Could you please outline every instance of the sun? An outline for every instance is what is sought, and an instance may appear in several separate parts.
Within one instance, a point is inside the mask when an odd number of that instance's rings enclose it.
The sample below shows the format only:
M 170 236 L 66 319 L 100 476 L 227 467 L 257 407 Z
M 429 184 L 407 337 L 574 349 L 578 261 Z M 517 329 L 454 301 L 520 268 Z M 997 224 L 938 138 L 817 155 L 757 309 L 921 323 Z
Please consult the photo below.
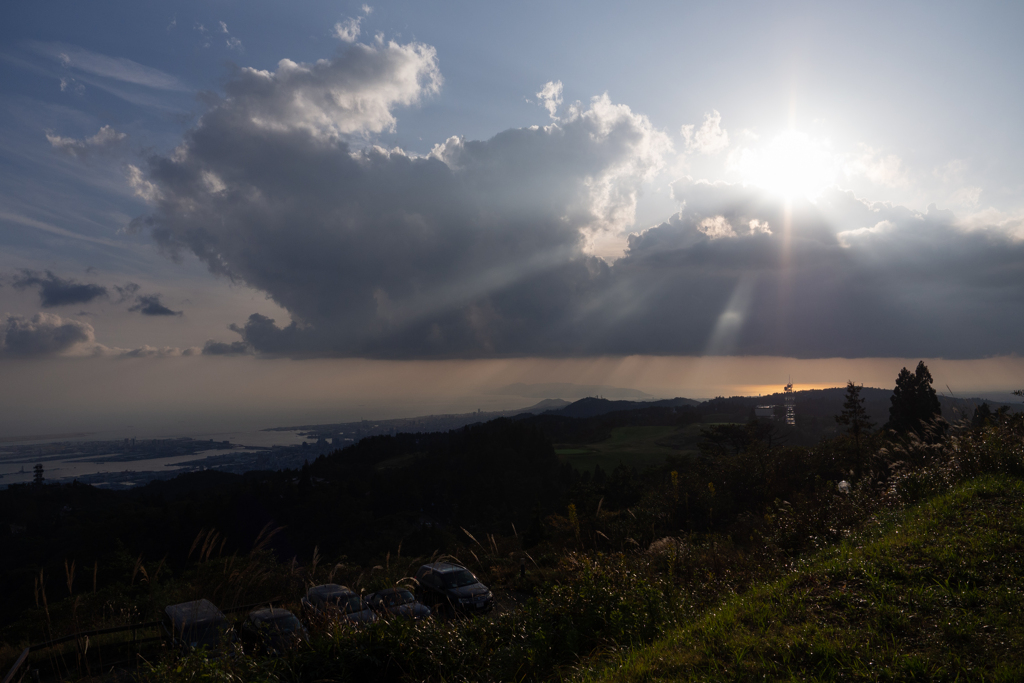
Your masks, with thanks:
M 754 148 L 743 148 L 732 165 L 745 183 L 756 185 L 787 199 L 813 198 L 835 181 L 839 171 L 839 163 L 828 142 L 814 139 L 801 131 L 791 130 L 778 135 L 765 145 Z

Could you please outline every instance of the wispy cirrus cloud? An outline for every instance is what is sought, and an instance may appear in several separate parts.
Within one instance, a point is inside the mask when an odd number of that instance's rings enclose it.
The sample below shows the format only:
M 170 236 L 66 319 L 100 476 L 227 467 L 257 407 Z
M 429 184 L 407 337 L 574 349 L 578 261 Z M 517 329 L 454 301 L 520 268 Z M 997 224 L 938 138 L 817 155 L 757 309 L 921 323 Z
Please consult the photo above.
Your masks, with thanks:
M 29 46 L 37 53 L 50 58 L 70 70 L 75 70 L 101 77 L 161 90 L 187 92 L 192 90 L 175 76 L 123 57 L 112 57 L 72 45 L 56 42 L 49 43 L 33 42 Z

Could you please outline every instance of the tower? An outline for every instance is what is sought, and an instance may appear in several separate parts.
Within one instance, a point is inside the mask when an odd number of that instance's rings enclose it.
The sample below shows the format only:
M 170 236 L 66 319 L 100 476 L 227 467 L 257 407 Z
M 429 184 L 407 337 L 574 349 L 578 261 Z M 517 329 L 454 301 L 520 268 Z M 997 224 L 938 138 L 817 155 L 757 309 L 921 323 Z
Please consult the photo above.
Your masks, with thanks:
M 787 425 L 791 425 L 795 426 L 795 396 L 791 380 L 786 386 L 784 390 L 784 399 L 786 411 L 786 416 L 785 420 Z

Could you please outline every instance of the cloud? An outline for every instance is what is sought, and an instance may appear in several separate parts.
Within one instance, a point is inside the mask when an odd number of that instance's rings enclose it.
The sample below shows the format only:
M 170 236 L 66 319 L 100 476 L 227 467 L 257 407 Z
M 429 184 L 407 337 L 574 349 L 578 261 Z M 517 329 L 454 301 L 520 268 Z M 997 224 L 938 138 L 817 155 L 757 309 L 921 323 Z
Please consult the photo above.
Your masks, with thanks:
M 125 358 L 156 358 L 189 356 L 199 355 L 203 352 L 197 347 L 180 348 L 176 347 L 154 347 L 147 345 L 138 348 L 129 350 L 117 349 L 108 349 L 107 355 L 114 355 Z
M 136 165 L 130 164 L 127 167 L 127 182 L 132 189 L 135 195 L 147 202 L 153 203 L 161 200 L 161 193 L 156 185 L 145 178 L 143 173 Z M 139 224 L 134 220 L 128 226 L 129 232 L 137 232 L 139 228 Z
M 159 294 L 145 295 L 139 293 L 141 287 L 136 283 L 130 282 L 123 286 L 113 286 L 118 293 L 119 297 L 116 303 L 120 304 L 130 301 L 134 303 L 127 309 L 131 312 L 139 312 L 144 315 L 151 316 L 178 316 L 183 315 L 183 311 L 174 311 L 161 304 Z
M 562 99 L 563 85 L 561 81 L 548 81 L 536 95 L 540 100 L 541 105 L 548 111 L 550 117 L 554 120 L 558 120 L 557 113 L 558 108 L 562 103 Z
M 755 187 L 682 178 L 671 187 L 681 211 L 662 223 L 630 236 L 624 257 L 610 264 L 590 252 L 593 236 L 633 229 L 636 202 L 644 183 L 662 168 L 671 144 L 644 116 L 604 95 L 571 106 L 551 125 L 506 130 L 485 141 L 450 137 L 425 157 L 372 145 L 372 133 L 392 129 L 396 108 L 417 102 L 440 83 L 431 47 L 390 44 L 377 47 L 354 45 L 335 59 L 293 67 L 285 60 L 275 74 L 241 69 L 172 154 L 151 156 L 133 179 L 153 204 L 143 223 L 166 254 L 194 253 L 211 271 L 261 290 L 289 312 L 289 321 L 254 314 L 232 327 L 238 342 L 208 342 L 204 354 L 248 352 L 296 357 L 343 356 L 386 358 L 727 354 L 811 357 L 864 356 L 970 357 L 1014 353 L 1024 332 L 1024 321 L 1006 312 L 1024 309 L 1024 243 L 1013 236 L 1013 217 L 980 217 L 969 231 L 951 213 L 872 202 L 832 187 L 814 200 L 785 200 Z M 373 100 L 375 109 L 340 105 L 353 91 Z
M 347 43 L 353 43 L 357 40 L 361 33 L 361 20 L 373 12 L 373 8 L 365 3 L 361 8 L 364 16 L 360 17 L 350 17 L 334 25 L 333 35 L 340 40 Z
M 52 307 L 88 303 L 98 298 L 108 296 L 108 291 L 105 287 L 93 284 L 79 283 L 73 280 L 60 278 L 46 270 L 45 277 L 34 271 L 23 270 L 21 274 L 14 277 L 13 284 L 16 289 L 24 289 L 35 286 L 40 287 L 40 300 L 43 307 Z
M 968 215 L 957 222 L 958 227 L 967 232 L 993 232 L 999 235 L 1005 235 L 1019 242 L 1024 240 L 1024 211 L 1005 212 L 992 208 L 987 208 Z
M 32 43 L 32 47 L 39 53 L 58 61 L 63 67 L 88 73 L 93 75 L 162 90 L 185 92 L 189 90 L 178 78 L 154 68 L 145 66 L 126 58 L 110 57 L 78 47 L 61 43 Z
M 93 152 L 105 151 L 116 146 L 128 136 L 124 133 L 118 132 L 108 125 L 102 127 L 95 135 L 81 140 L 61 136 L 46 132 L 46 138 L 54 149 L 73 157 L 84 157 Z
M 226 34 L 226 46 L 230 49 L 238 50 L 240 52 L 244 51 L 244 48 L 240 39 L 231 35 L 225 22 L 223 20 L 218 22 L 222 34 Z
M 201 353 L 205 355 L 251 355 L 255 352 L 253 348 L 249 343 L 242 341 L 237 341 L 229 343 L 208 340 L 203 347 Z
M 705 218 L 697 226 L 699 231 L 712 239 L 717 239 L 725 237 L 736 237 L 737 235 L 730 223 L 726 220 L 724 216 L 719 215 Z
M 123 303 L 135 297 L 141 288 L 137 283 L 129 282 L 123 287 L 115 285 L 114 288 L 118 293 L 119 297 L 116 303 Z
M 193 30 L 199 33 L 201 37 L 203 48 L 209 48 L 212 43 L 209 33 L 204 24 L 197 22 L 193 25 Z
M 16 316 L 8 316 L 1 329 L 3 334 L 0 351 L 3 355 L 23 357 L 53 355 L 63 354 L 88 344 L 95 344 L 94 328 L 87 323 L 69 319 L 63 319 L 57 315 L 46 313 L 38 313 L 31 318 Z
M 565 307 L 572 296 L 551 298 L 544 283 L 562 290 L 567 264 L 575 278 L 605 271 L 607 266 L 584 253 L 590 235 L 631 226 L 641 183 L 659 168 L 669 141 L 643 117 L 601 95 L 550 127 L 509 130 L 487 141 L 446 140 L 425 158 L 372 146 L 358 152 L 314 126 L 298 125 L 290 108 L 270 109 L 263 102 L 284 96 L 266 91 L 259 100 L 223 99 L 185 137 L 186 154 L 151 158 L 144 178 L 160 196 L 147 220 L 158 243 L 170 252 L 191 250 L 215 272 L 259 286 L 290 311 L 293 322 L 281 328 L 262 316 L 254 316 L 238 331 L 254 348 L 267 353 L 405 355 L 409 344 L 428 355 L 504 349 L 511 342 L 493 325 L 506 326 L 508 314 L 529 321 L 532 306 Z M 377 82 L 358 85 L 376 91 L 407 63 L 385 58 L 385 53 L 432 55 L 432 50 L 393 45 L 378 52 L 354 45 L 359 59 L 379 58 Z M 360 65 L 343 55 L 337 64 L 320 64 L 319 70 L 335 75 L 318 82 L 317 98 L 351 77 L 343 72 Z M 333 126 L 345 129 L 383 126 L 363 123 L 363 111 L 339 110 Z M 502 294 L 515 287 L 526 287 L 530 304 Z M 391 106 L 420 96 L 412 90 L 406 98 L 391 98 Z M 374 120 L 383 122 L 393 115 L 389 110 Z M 228 92 L 242 90 L 238 83 L 230 83 Z M 206 179 L 220 179 L 216 190 Z
M 203 118 L 204 127 L 220 130 L 230 127 L 239 129 L 234 138 L 262 133 L 273 139 L 275 133 L 306 132 L 323 139 L 354 136 L 393 130 L 396 121 L 392 113 L 393 107 L 415 105 L 425 96 L 438 92 L 443 80 L 437 66 L 436 52 L 433 47 L 417 43 L 402 45 L 391 42 L 381 46 L 353 45 L 337 58 L 306 65 L 282 58 L 276 71 L 240 68 L 226 86 L 226 95 Z
M 695 133 L 693 124 L 682 126 L 681 132 L 685 140 L 687 151 L 708 155 L 719 152 L 727 148 L 729 144 L 728 132 L 721 128 L 721 115 L 717 110 L 705 114 L 703 125 Z
M 336 23 L 334 27 L 334 36 L 345 42 L 352 43 L 357 40 L 361 32 L 360 24 L 362 17 L 356 18 L 350 17 L 343 21 Z
M 140 295 L 136 297 L 136 303 L 127 310 L 133 312 L 139 312 L 144 315 L 149 316 L 179 316 L 183 315 L 183 311 L 174 311 L 163 305 L 160 301 L 160 295 Z
M 847 162 L 845 169 L 848 175 L 859 175 L 876 184 L 882 186 L 896 188 L 908 187 L 909 182 L 901 158 L 893 154 L 883 155 L 881 151 L 862 144 L 860 154 L 856 155 Z

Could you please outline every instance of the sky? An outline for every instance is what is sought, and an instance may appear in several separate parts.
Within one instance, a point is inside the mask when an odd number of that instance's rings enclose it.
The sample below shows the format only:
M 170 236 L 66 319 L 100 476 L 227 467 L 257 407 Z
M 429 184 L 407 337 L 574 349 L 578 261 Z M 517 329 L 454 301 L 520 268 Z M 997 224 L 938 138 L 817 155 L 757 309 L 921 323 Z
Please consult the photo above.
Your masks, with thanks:
M 518 3 L 514 9 L 485 3 L 27 2 L 15 0 L 0 7 L 0 383 L 0 435 L 107 427 L 183 433 L 199 424 L 366 417 L 530 404 L 500 391 L 505 384 L 563 382 L 631 387 L 659 397 L 757 393 L 770 386 L 892 385 L 900 367 L 924 358 L 947 392 L 1004 394 L 1024 385 L 1024 166 L 1023 47 L 1016 35 L 1024 10 L 1018 3 Z

